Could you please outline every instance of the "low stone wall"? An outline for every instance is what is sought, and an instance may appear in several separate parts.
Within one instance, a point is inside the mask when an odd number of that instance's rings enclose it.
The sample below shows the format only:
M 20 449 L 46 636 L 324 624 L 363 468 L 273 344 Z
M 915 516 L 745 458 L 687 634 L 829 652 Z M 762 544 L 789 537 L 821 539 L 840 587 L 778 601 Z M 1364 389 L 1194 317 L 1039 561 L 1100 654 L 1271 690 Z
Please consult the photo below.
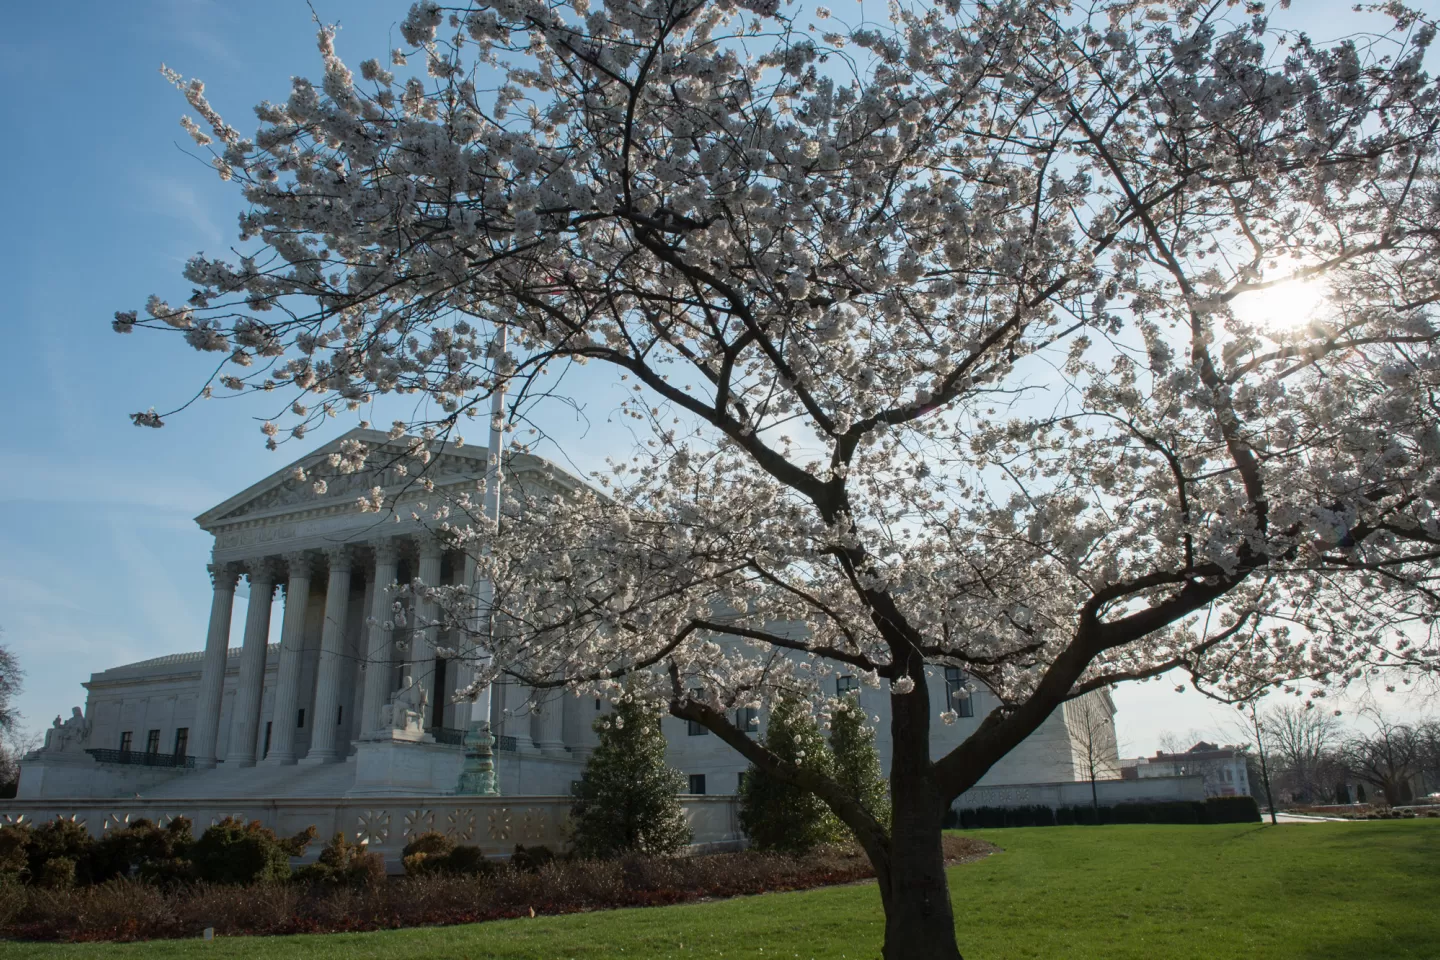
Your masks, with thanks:
M 1089 781 L 975 787 L 960 796 L 952 806 L 958 809 L 984 807 L 1006 807 L 1040 805 L 1053 807 L 1087 805 L 1092 803 L 1092 789 Z M 1194 776 L 1159 777 L 1130 780 L 1101 780 L 1094 783 L 1100 805 L 1144 802 L 1185 801 L 1205 801 L 1204 777 Z
M 450 796 L 418 797 L 371 797 L 356 798 L 252 799 L 182 801 L 50 800 L 0 802 L 0 825 L 47 822 L 58 817 L 73 818 L 97 838 L 142 817 L 162 825 L 181 815 L 192 820 L 195 835 L 228 816 L 257 821 L 285 837 L 315 826 L 318 835 L 308 860 L 338 831 L 384 855 L 390 869 L 399 870 L 402 850 L 412 835 L 434 830 L 445 834 L 460 844 L 475 846 L 492 856 L 510 855 L 517 844 L 546 846 L 558 851 L 568 847 L 571 798 L 551 796 L 478 797 Z M 682 801 L 697 851 L 738 849 L 742 843 L 735 798 L 728 796 L 685 796 Z

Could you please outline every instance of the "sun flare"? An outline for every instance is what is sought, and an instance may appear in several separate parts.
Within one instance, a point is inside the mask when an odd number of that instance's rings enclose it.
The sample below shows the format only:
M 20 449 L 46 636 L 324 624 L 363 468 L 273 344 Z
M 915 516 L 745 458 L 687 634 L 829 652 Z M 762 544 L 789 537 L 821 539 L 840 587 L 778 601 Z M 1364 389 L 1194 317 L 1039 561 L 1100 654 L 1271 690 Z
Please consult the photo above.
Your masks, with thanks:
M 1322 282 L 1291 280 L 1263 289 L 1242 294 L 1232 301 L 1231 306 L 1237 318 L 1257 328 L 1276 330 L 1297 329 L 1316 317 L 1327 302 L 1326 290 Z

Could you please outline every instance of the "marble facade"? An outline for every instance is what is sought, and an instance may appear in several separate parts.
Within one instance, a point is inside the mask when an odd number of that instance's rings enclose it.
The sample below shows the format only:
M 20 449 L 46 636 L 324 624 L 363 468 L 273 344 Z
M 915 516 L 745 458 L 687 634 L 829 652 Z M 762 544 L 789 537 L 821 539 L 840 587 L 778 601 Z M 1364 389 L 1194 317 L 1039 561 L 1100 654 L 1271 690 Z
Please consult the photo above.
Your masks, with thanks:
M 356 429 L 199 516 L 197 523 L 213 536 L 211 613 L 203 650 L 118 666 L 91 675 L 85 709 L 21 765 L 20 798 L 257 799 L 434 796 L 454 794 L 463 759 L 460 737 L 472 720 L 488 719 L 496 737 L 495 766 L 502 796 L 566 796 L 596 740 L 591 725 L 603 705 L 592 698 L 534 691 L 505 682 L 476 704 L 454 701 L 454 691 L 470 682 L 463 664 L 436 656 L 447 642 L 433 627 L 386 629 L 392 600 L 383 587 L 417 577 L 428 583 L 470 583 L 475 564 L 447 550 L 418 523 L 358 511 L 356 499 L 379 485 L 407 517 L 407 503 L 473 490 L 486 468 L 487 449 L 446 445 L 426 472 L 437 490 L 423 494 L 396 467 L 346 474 L 329 469 L 342 461 L 345 444 L 359 441 L 380 452 L 396 445 L 382 433 Z M 985 776 L 984 786 L 1082 780 L 1082 764 L 1060 711 Z M 666 717 L 670 764 L 689 776 L 692 793 L 732 795 L 748 763 L 716 737 Z M 538 458 L 520 454 L 506 459 L 507 486 L 526 490 L 570 488 L 580 482 Z M 969 693 L 955 725 L 933 725 L 932 750 L 939 755 L 968 736 L 995 703 L 983 688 Z M 875 717 L 882 765 L 889 770 L 888 699 L 881 691 L 856 686 L 866 712 Z M 959 679 L 936 669 L 930 688 L 937 716 L 954 694 Z M 236 602 L 244 604 L 243 630 L 230 636 Z M 837 690 L 855 686 L 852 678 L 839 678 Z M 325 493 L 313 492 L 316 478 L 325 479 Z M 764 731 L 762 714 L 752 729 Z

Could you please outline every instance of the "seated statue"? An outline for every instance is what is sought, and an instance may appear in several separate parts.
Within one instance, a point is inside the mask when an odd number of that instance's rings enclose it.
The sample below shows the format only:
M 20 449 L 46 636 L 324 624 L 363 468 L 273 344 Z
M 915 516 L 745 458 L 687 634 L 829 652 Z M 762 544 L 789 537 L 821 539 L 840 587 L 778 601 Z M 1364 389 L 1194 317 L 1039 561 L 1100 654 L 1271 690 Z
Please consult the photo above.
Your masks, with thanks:
M 428 705 L 428 695 L 422 686 L 414 683 L 411 676 L 407 674 L 403 679 L 401 687 L 381 709 L 380 724 L 382 728 L 409 734 L 422 734 Z
M 72 708 L 72 716 L 63 722 L 60 716 L 56 717 L 50 730 L 46 731 L 44 745 L 46 751 L 62 752 L 69 751 L 73 752 L 82 749 L 89 737 L 89 726 L 86 722 L 82 710 L 78 706 Z

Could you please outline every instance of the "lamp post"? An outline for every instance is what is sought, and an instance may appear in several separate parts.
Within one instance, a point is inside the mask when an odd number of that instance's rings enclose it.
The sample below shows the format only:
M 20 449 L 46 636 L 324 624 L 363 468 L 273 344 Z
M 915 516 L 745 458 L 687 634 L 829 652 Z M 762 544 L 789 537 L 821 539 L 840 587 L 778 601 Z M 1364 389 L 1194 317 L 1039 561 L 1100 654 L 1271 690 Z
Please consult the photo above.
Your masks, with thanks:
M 490 729 L 491 685 L 487 683 L 471 706 L 471 719 L 463 739 L 465 761 L 457 787 L 457 794 L 468 795 L 497 796 L 499 792 L 494 765 L 493 745 L 495 741 Z M 503 477 L 501 458 L 504 418 L 504 384 L 497 375 L 491 399 L 491 415 L 485 475 L 485 487 L 482 499 L 482 515 L 490 521 L 497 536 L 500 513 L 500 489 Z M 478 638 L 474 654 L 478 666 L 486 666 L 492 655 L 494 584 L 488 577 L 477 577 L 474 583 L 474 633 Z M 506 346 L 506 329 L 501 325 L 494 340 L 494 361 L 498 372 Z M 481 548 L 482 557 L 492 551 L 487 541 Z

